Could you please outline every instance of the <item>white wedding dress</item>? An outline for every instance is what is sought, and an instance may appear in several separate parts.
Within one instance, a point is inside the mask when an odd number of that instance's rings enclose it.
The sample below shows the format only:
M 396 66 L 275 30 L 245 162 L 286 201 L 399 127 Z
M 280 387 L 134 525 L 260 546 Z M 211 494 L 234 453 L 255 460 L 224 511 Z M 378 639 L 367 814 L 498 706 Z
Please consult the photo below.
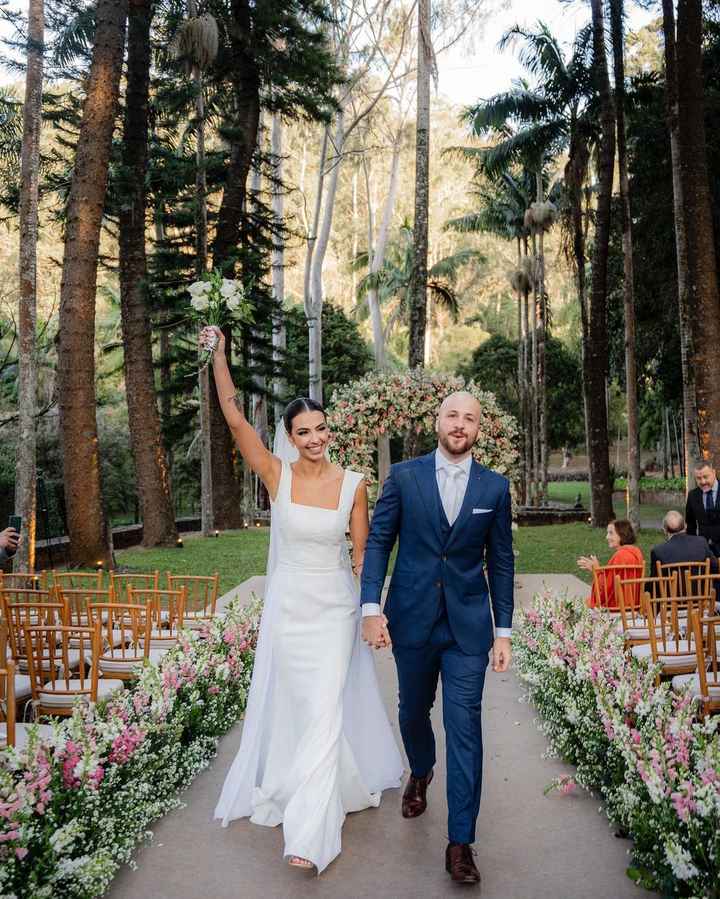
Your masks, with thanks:
M 284 460 L 278 491 L 272 506 L 272 542 L 260 635 L 240 748 L 227 776 L 215 814 L 226 825 L 235 818 L 250 816 L 253 823 L 269 826 L 283 825 L 286 856 L 294 855 L 312 861 L 320 873 L 341 851 L 341 831 L 346 813 L 377 806 L 383 789 L 399 786 L 403 765 L 379 692 L 371 651 L 360 639 L 360 605 L 344 538 L 361 475 L 346 469 L 337 511 L 291 502 L 292 469 Z

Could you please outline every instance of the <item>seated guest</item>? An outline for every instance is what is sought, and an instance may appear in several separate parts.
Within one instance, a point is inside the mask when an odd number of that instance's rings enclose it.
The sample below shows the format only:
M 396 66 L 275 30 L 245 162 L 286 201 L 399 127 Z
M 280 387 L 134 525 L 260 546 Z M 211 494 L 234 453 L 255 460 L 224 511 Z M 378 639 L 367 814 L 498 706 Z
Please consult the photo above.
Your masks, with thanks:
M 702 562 L 706 559 L 710 559 L 710 570 L 716 573 L 718 569 L 718 560 L 711 550 L 707 540 L 704 536 L 688 534 L 683 514 L 673 510 L 664 515 L 663 528 L 666 538 L 666 542 L 654 546 L 651 551 L 650 568 L 650 577 L 657 577 L 657 563 L 666 564 L 688 562 Z
M 692 536 L 698 535 L 706 538 L 711 550 L 715 556 L 720 555 L 720 499 L 718 495 L 719 485 L 713 463 L 708 460 L 698 460 L 694 466 L 694 474 L 697 487 L 690 491 L 687 498 L 685 516 L 688 534 Z
M 601 572 L 599 576 L 599 590 L 594 578 L 592 592 L 587 604 L 592 607 L 606 607 L 615 610 L 620 606 L 615 595 L 615 577 L 626 579 L 643 577 L 644 559 L 641 550 L 636 545 L 636 536 L 632 524 L 626 520 L 616 520 L 608 524 L 606 537 L 609 548 L 614 552 L 606 565 L 615 567 L 611 572 Z M 591 572 L 601 566 L 596 556 L 581 556 L 577 561 L 579 567 Z

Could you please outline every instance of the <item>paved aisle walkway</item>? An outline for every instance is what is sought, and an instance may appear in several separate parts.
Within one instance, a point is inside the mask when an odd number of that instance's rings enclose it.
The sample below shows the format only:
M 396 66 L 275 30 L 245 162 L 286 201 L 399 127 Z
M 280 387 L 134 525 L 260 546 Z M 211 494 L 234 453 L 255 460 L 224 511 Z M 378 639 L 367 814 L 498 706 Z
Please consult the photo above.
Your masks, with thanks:
M 169 815 L 154 827 L 155 841 L 137 854 L 138 871 L 122 870 L 109 893 L 111 899 L 285 899 L 291 897 L 326 897 L 334 899 L 428 899 L 480 895 L 476 889 L 453 886 L 445 873 L 446 815 L 441 709 L 435 707 L 434 718 L 440 756 L 425 815 L 409 822 L 401 818 L 399 790 L 386 792 L 380 808 L 350 815 L 344 825 L 342 854 L 320 878 L 290 868 L 281 860 L 282 836 L 280 828 L 266 829 L 239 820 L 225 830 L 210 820 L 221 785 L 239 741 L 241 726 L 225 737 L 212 768 L 198 777 L 184 797 L 187 807 Z M 569 770 L 561 764 L 541 758 L 546 745 L 533 722 L 533 710 L 519 701 L 521 689 L 515 674 L 495 675 L 489 670 L 484 701 L 485 781 L 476 848 L 484 899 L 637 899 L 645 895 L 625 877 L 627 843 L 614 837 L 603 815 L 598 814 L 598 801 L 585 796 L 543 796 L 543 788 L 554 777 Z M 587 587 L 574 576 L 519 576 L 517 602 L 524 605 L 543 584 L 585 595 Z M 386 703 L 396 725 L 396 680 L 392 655 L 384 651 L 376 657 Z M 251 587 L 261 589 L 262 582 L 254 578 Z

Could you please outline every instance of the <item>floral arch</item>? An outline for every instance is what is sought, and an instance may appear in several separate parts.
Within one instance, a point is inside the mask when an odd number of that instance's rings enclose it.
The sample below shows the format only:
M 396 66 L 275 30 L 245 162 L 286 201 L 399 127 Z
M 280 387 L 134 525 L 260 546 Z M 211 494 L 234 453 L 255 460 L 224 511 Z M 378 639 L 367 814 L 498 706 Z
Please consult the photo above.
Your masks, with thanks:
M 442 400 L 454 391 L 467 390 L 478 399 L 481 409 L 481 423 L 478 438 L 473 450 L 475 458 L 482 464 L 514 480 L 518 476 L 517 425 L 515 419 L 500 408 L 493 394 L 482 390 L 472 381 L 467 382 L 461 377 L 419 370 L 401 373 L 374 372 L 336 391 L 333 395 L 328 412 L 328 422 L 333 433 L 332 455 L 341 466 L 363 472 L 371 485 L 377 481 L 374 460 L 374 452 L 378 435 L 398 436 L 413 428 L 420 434 L 434 433 L 437 411 Z

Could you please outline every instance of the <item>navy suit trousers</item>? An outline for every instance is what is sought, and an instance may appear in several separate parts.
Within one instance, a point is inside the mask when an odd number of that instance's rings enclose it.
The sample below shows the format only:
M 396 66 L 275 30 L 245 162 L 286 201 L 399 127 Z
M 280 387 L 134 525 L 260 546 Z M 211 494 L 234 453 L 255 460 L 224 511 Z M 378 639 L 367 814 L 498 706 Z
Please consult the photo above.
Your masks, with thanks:
M 481 705 L 488 655 L 467 655 L 460 650 L 451 632 L 447 618 L 444 614 L 434 626 L 427 644 L 419 648 L 393 647 L 399 678 L 399 722 L 404 745 L 413 776 L 424 777 L 436 762 L 435 741 L 429 714 L 434 703 L 439 675 L 442 680 L 443 720 L 446 736 L 448 835 L 450 842 L 467 843 L 475 842 L 475 827 L 481 797 L 483 750 L 482 744 Z

